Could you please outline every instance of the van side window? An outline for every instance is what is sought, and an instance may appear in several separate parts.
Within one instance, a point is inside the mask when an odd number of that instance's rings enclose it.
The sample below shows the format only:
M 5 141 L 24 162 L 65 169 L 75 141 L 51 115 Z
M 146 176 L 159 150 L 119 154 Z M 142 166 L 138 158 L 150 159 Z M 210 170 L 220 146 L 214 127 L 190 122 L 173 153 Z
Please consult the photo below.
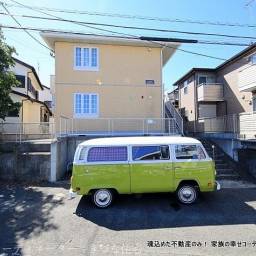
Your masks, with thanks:
M 132 157 L 134 161 L 149 160 L 168 160 L 170 157 L 169 151 L 169 147 L 168 145 L 164 145 L 162 146 L 134 146 L 132 149 Z
M 86 152 L 86 147 L 83 147 L 80 152 L 79 160 L 85 160 Z
M 114 161 L 127 161 L 127 147 L 123 146 L 117 146 L 113 147 L 91 147 L 88 153 L 87 162 L 95 162 Z
M 205 159 L 206 157 L 204 152 L 200 146 L 198 145 L 176 145 L 175 148 L 175 153 L 176 159 Z

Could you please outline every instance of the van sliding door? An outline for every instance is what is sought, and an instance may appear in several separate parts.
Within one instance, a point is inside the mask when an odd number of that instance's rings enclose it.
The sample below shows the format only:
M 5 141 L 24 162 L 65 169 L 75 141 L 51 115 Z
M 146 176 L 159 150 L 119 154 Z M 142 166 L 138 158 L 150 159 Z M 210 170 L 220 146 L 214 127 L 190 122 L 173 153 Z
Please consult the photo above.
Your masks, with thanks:
M 130 164 L 131 182 L 131 192 L 134 193 L 159 192 L 168 192 L 173 190 L 173 175 L 174 177 L 172 163 L 170 159 L 170 151 L 168 145 L 158 145 L 154 146 L 132 146 L 132 160 Z

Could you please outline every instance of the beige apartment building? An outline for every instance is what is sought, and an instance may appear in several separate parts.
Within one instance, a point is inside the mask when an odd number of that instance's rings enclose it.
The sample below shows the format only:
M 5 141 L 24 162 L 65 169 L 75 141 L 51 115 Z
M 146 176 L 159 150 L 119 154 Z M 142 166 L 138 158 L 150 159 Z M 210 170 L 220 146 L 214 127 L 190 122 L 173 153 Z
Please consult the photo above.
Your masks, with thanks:
M 78 132 L 99 132 L 111 129 L 115 129 L 119 131 L 135 131 L 145 124 L 142 119 L 147 119 L 147 124 L 157 125 L 157 119 L 164 118 L 162 69 L 165 64 L 173 54 L 178 44 L 171 43 L 157 44 L 146 41 L 124 38 L 121 37 L 82 35 L 58 33 L 40 33 L 45 41 L 55 52 L 55 75 L 51 77 L 52 84 L 51 88 L 53 95 L 53 109 L 57 131 L 72 130 Z
M 256 70 L 255 66 L 256 60 L 256 45 L 252 45 L 247 48 L 215 68 L 194 68 L 192 69 L 173 84 L 175 85 L 179 91 L 179 108 L 182 115 L 187 122 L 187 130 L 194 131 L 195 127 L 195 122 L 205 118 L 211 118 L 240 113 L 256 111 L 255 97 L 256 83 Z

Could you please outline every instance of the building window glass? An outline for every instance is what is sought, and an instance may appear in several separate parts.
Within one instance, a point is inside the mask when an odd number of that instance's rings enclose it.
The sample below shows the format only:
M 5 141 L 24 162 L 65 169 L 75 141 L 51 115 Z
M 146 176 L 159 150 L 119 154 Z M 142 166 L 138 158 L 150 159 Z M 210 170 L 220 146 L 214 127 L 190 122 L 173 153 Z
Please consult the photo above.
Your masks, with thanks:
M 127 147 L 121 146 L 122 147 L 119 146 L 115 147 L 94 147 L 90 149 L 88 153 L 87 162 L 96 162 L 115 161 L 127 161 Z
M 93 67 L 97 67 L 97 48 L 92 48 L 91 51 L 91 66 Z
M 74 115 L 78 117 L 81 116 L 97 116 L 99 111 L 98 102 L 99 102 L 97 94 L 86 94 L 76 93 L 74 97 Z
M 16 79 L 21 83 L 16 87 L 22 88 L 25 88 L 25 76 L 21 75 L 16 75 Z
M 187 94 L 188 92 L 188 81 L 185 81 L 184 84 L 184 94 Z
M 255 95 L 252 99 L 252 104 L 253 102 L 252 106 L 253 104 L 253 111 L 256 111 L 256 97 Z
M 81 64 L 81 48 L 77 47 L 76 50 L 76 54 L 75 52 L 76 56 L 76 66 L 78 67 L 79 66 L 80 68 Z
M 250 60 L 252 64 L 256 64 L 256 54 L 254 54 L 250 56 Z
M 7 115 L 9 117 L 19 117 L 19 110 L 17 109 L 13 109 L 15 110 L 10 110 Z
M 30 93 L 37 99 L 38 99 L 38 93 L 36 89 L 34 88 L 30 78 L 28 76 L 27 81 L 27 88 Z
M 134 161 L 153 160 L 168 160 L 170 156 L 169 155 L 169 147 L 168 145 L 164 145 L 162 146 L 134 146 L 132 149 L 132 156 Z
M 85 70 L 94 70 L 94 71 L 98 70 L 98 48 L 84 48 L 76 47 L 75 50 L 75 68 Z
M 83 57 L 83 66 L 88 67 L 89 67 L 89 48 L 84 48 L 83 51 L 84 54 L 83 55 L 84 59 Z
M 176 159 L 182 160 L 191 159 L 205 159 L 206 157 L 204 152 L 200 146 L 196 145 L 176 145 L 175 148 L 175 153 Z
M 198 81 L 199 84 L 206 84 L 207 82 L 207 77 L 205 76 L 199 76 Z

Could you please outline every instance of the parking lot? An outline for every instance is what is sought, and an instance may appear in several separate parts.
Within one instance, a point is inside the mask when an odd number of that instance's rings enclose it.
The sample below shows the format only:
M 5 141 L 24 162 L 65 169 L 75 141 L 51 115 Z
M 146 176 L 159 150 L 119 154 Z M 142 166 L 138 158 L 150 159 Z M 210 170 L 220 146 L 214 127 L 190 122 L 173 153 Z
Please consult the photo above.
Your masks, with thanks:
M 93 206 L 88 198 L 79 196 L 71 200 L 67 198 L 68 184 L 63 183 L 53 186 L 48 184 L 32 187 L 28 186 L 0 184 L 0 246 L 2 255 L 50 255 L 162 255 L 256 255 L 256 188 L 231 188 L 212 193 L 202 195 L 200 199 L 195 205 L 185 206 L 177 203 L 174 195 L 164 194 L 131 195 L 119 196 L 113 206 L 108 209 L 98 209 Z

